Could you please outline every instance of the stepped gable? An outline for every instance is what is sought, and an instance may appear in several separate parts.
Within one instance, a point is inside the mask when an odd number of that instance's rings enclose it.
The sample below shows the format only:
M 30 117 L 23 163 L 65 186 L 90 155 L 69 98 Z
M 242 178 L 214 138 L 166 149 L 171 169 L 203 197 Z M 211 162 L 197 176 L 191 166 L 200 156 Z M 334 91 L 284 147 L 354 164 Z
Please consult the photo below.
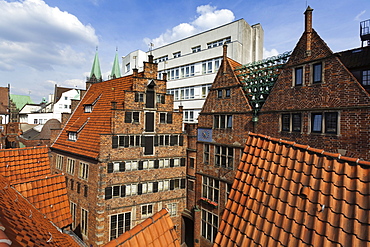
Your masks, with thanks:
M 100 135 L 109 134 L 112 128 L 111 124 L 112 112 L 112 102 L 116 102 L 116 109 L 123 109 L 125 98 L 125 90 L 132 90 L 132 86 L 133 82 L 132 75 L 123 77 L 97 83 L 91 85 L 83 98 L 53 145 L 52 148 L 61 150 L 94 158 L 98 157 L 100 149 Z M 68 136 L 69 132 L 77 132 L 77 140 L 75 141 L 68 140 Z M 84 109 L 88 105 L 92 106 L 92 111 L 86 113 Z
M 105 247 L 121 246 L 124 247 L 173 247 L 180 246 L 180 240 L 177 235 L 174 226 L 167 209 L 165 208 L 145 220 L 130 230 L 124 233 L 104 246 Z
M 68 235 L 63 233 L 54 225 L 39 211 L 28 201 L 10 185 L 10 181 L 0 174 L 0 192 L 1 196 L 0 205 L 0 232 L 1 246 L 58 246 L 63 247 L 67 246 L 71 247 L 80 246 Z
M 12 183 L 17 183 L 21 181 L 30 179 L 35 178 L 43 178 L 47 175 L 51 174 L 50 167 L 50 163 L 48 155 L 48 147 L 26 147 L 28 148 L 4 149 L 0 150 L 0 174 L 8 179 Z
M 56 175 L 45 176 L 47 177 L 23 182 L 16 184 L 11 185 L 19 192 L 31 203 L 43 214 L 47 216 L 50 220 L 60 228 L 62 228 L 72 224 L 72 219 L 70 211 L 70 208 L 65 181 L 65 176 L 61 174 L 54 174 Z
M 370 194 L 370 162 L 347 157 L 302 145 L 257 134 L 249 133 L 246 145 L 228 200 L 215 241 L 213 246 L 370 246 L 369 198 Z

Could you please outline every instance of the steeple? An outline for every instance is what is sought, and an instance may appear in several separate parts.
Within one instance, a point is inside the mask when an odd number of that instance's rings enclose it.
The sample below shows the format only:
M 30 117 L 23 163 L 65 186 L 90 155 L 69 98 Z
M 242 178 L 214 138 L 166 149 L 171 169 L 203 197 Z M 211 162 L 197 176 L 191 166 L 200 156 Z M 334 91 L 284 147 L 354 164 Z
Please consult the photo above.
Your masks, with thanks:
M 120 68 L 118 58 L 118 56 L 117 51 L 116 53 L 112 69 L 110 77 L 112 78 L 112 79 L 121 77 Z
M 93 82 L 92 83 L 96 82 L 100 82 L 102 81 L 102 77 L 101 73 L 99 60 L 98 55 L 98 51 L 96 51 L 92 68 L 90 75 L 89 82 Z

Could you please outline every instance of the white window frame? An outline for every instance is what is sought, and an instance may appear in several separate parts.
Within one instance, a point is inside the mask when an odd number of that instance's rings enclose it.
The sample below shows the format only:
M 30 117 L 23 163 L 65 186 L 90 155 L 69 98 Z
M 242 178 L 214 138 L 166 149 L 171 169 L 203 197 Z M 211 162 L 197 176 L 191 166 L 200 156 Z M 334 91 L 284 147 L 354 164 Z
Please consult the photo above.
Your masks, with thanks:
M 141 205 L 140 210 L 141 210 L 140 213 L 142 219 L 145 218 L 147 218 L 153 215 L 154 213 L 154 205 L 152 204 L 143 204 L 145 205 Z M 142 212 L 145 210 L 145 213 Z
M 201 218 L 201 236 L 210 241 L 213 242 L 218 230 L 219 217 L 215 214 L 206 210 L 202 209 Z M 206 237 L 210 234 L 211 238 Z
M 70 175 L 74 175 L 75 169 L 75 160 L 71 158 L 67 158 L 67 173 L 72 174 Z
M 178 207 L 178 203 L 168 203 L 167 206 L 170 216 L 176 216 L 177 214 Z
M 79 163 L 79 178 L 86 180 L 88 180 L 89 169 L 89 165 L 88 163 L 80 162 Z
M 57 154 L 56 159 L 56 168 L 60 170 L 64 170 L 63 169 L 64 156 Z
M 133 215 L 131 211 L 127 211 L 129 212 L 123 212 L 119 214 L 115 214 L 109 215 L 109 239 L 112 240 L 117 238 L 122 234 L 127 231 L 131 229 L 132 223 L 132 215 Z M 118 219 L 120 215 L 123 215 L 123 222 L 122 227 L 119 228 L 118 225 L 119 227 Z M 115 223 L 114 229 L 112 229 L 112 224 L 113 226 L 112 220 L 112 216 L 116 216 L 117 217 L 117 221 Z M 125 217 L 130 217 L 129 220 L 129 225 L 126 225 L 127 218 Z M 113 232 L 114 230 L 114 235 L 112 234 Z

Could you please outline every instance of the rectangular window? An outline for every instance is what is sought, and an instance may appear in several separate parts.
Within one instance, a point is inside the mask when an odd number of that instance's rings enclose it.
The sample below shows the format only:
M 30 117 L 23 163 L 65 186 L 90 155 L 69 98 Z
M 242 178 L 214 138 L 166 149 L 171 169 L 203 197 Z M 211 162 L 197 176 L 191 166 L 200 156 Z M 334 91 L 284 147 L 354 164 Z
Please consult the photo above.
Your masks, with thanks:
M 323 118 L 322 113 L 315 113 L 311 114 L 311 131 L 315 133 L 322 133 L 322 120 Z
M 197 46 L 192 48 L 192 53 L 200 52 L 201 50 L 201 46 Z
M 140 112 L 125 112 L 125 121 L 123 122 L 128 123 L 139 123 L 139 120 Z
M 91 113 L 92 111 L 92 105 L 85 105 L 84 108 L 84 112 L 87 113 Z
M 303 67 L 297 67 L 299 68 L 295 68 L 295 86 L 302 86 L 303 84 Z
M 232 129 L 232 115 L 214 115 L 214 119 L 213 128 L 218 129 Z
M 170 216 L 176 216 L 177 214 L 177 203 L 169 203 L 168 202 L 167 207 L 169 211 Z
M 82 208 L 81 209 L 81 233 L 86 236 L 87 236 L 88 232 L 88 211 L 86 209 Z
M 218 203 L 219 199 L 219 180 L 214 179 L 209 177 L 203 176 L 202 183 L 202 197 L 205 198 L 206 198 L 214 202 Z
M 366 70 L 362 71 L 362 85 L 365 86 L 370 86 L 370 70 Z
M 75 160 L 70 158 L 68 158 L 67 161 L 67 173 L 72 174 L 70 175 L 74 175 L 75 164 Z
M 282 131 L 290 131 L 290 114 L 282 114 L 281 121 Z
M 206 165 L 207 164 L 209 163 L 210 149 L 210 145 L 208 144 L 204 144 L 203 157 L 203 161 Z
M 315 63 L 317 64 L 313 64 L 313 83 L 321 83 L 322 81 L 322 63 Z
M 152 204 L 148 204 L 146 205 L 142 205 L 141 208 L 141 218 L 146 218 L 152 215 L 153 215 L 153 206 Z
M 225 89 L 225 98 L 229 98 L 231 95 L 231 90 L 229 89 Z
M 338 113 L 336 112 L 326 112 L 325 115 L 325 133 L 336 134 L 338 133 Z
M 206 238 L 207 239 L 212 242 L 213 242 L 216 236 L 218 227 L 218 216 L 214 214 L 203 209 L 202 210 L 202 218 L 201 233 L 202 237 Z
M 76 141 L 77 139 L 77 132 L 68 132 L 68 140 L 71 141 Z
M 217 96 L 218 98 L 222 98 L 223 96 L 223 90 L 217 90 Z
M 233 168 L 234 152 L 233 148 L 229 147 L 215 145 L 215 165 L 218 166 L 230 168 Z
M 63 170 L 63 165 L 64 157 L 61 155 L 57 155 L 56 158 L 56 168 L 60 170 Z
M 125 232 L 131 229 L 131 212 L 127 212 L 125 213 L 124 213 L 113 215 L 110 216 L 110 240 L 112 240 L 116 238 Z
M 72 228 L 73 230 L 76 226 L 76 219 L 77 221 L 76 217 L 77 217 L 76 213 L 77 209 L 77 205 L 75 203 L 71 202 L 70 203 L 70 210 L 72 217 Z
M 85 180 L 89 179 L 88 178 L 88 171 L 89 165 L 86 163 L 80 162 L 79 171 L 79 177 Z
M 143 93 L 135 92 L 135 102 L 144 102 L 144 94 Z
M 177 58 L 181 56 L 181 52 L 177 52 L 173 53 L 173 58 Z
M 300 132 L 301 130 L 301 114 L 297 113 L 293 114 L 292 115 L 292 131 L 295 132 Z

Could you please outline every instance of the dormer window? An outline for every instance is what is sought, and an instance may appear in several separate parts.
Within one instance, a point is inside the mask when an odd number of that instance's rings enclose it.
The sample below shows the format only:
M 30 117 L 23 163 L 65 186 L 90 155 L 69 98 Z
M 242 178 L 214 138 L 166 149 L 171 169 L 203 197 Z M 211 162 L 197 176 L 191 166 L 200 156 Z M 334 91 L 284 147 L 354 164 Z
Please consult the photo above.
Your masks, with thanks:
M 92 105 L 85 105 L 84 108 L 84 112 L 87 113 L 91 113 L 92 111 Z
M 76 141 L 77 139 L 77 132 L 68 132 L 68 140 L 71 141 Z

